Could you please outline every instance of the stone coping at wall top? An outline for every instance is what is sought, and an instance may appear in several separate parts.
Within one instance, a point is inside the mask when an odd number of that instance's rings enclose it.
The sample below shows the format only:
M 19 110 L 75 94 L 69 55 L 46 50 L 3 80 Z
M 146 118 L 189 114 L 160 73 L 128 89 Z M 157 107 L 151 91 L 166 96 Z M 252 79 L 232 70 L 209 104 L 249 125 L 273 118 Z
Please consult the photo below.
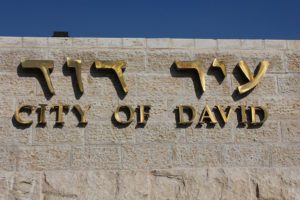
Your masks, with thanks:
M 116 48 L 143 48 L 174 49 L 200 49 L 223 50 L 233 50 L 237 49 L 254 50 L 267 50 L 271 49 L 278 50 L 300 50 L 300 40 L 274 40 L 252 39 L 188 39 L 166 38 L 92 38 L 74 37 L 64 38 L 42 37 L 6 37 L 0 36 L 0 47 L 37 47 L 72 48 L 95 48 L 99 47 Z

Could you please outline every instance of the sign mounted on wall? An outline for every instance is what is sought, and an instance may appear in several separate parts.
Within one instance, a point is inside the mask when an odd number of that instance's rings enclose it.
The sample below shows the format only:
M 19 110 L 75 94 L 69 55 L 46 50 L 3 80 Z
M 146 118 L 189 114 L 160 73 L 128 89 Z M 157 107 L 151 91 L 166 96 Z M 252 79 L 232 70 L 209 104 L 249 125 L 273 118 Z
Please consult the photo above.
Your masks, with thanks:
M 234 109 L 239 111 L 241 118 L 238 123 L 245 125 L 262 125 L 267 119 L 269 114 L 265 106 L 249 106 L 241 105 L 234 108 L 230 106 L 225 107 L 222 105 L 217 105 L 211 108 L 207 104 L 201 112 L 197 125 L 205 123 L 212 124 L 216 124 L 217 120 L 213 111 L 218 112 L 224 124 L 228 123 L 230 116 L 233 112 Z M 46 111 L 50 109 L 56 110 L 57 117 L 56 120 L 56 124 L 64 124 L 64 110 L 68 110 L 71 106 L 67 104 L 59 103 L 53 105 L 41 104 L 35 105 L 25 104 L 21 104 L 16 108 L 15 115 L 16 122 L 22 125 L 29 125 L 33 123 L 33 120 L 28 116 L 24 116 L 24 113 L 30 114 L 37 113 L 38 117 L 37 124 L 47 124 L 46 115 Z M 137 115 L 137 123 L 145 125 L 150 115 L 150 109 L 152 105 L 140 105 L 135 109 L 129 105 L 123 105 L 117 107 L 114 112 L 113 115 L 115 121 L 120 124 L 129 124 L 133 122 Z M 248 82 L 237 87 L 237 91 L 241 94 L 247 93 L 257 86 L 262 79 L 270 65 L 268 61 L 264 60 L 260 62 L 257 74 L 255 76 L 245 61 L 241 60 L 237 65 L 241 70 Z M 21 63 L 22 69 L 38 69 L 41 73 L 46 83 L 47 88 L 52 95 L 55 95 L 55 89 L 53 86 L 51 78 L 51 73 L 54 67 L 54 61 L 50 60 L 27 60 Z M 124 78 L 124 72 L 127 63 L 123 60 L 111 61 L 96 60 L 93 65 L 99 74 L 104 70 L 112 70 L 116 75 L 123 91 L 126 95 L 129 90 Z M 175 61 L 174 63 L 178 71 L 192 71 L 196 73 L 199 80 L 200 89 L 204 92 L 206 91 L 206 74 L 202 61 L 198 60 L 196 61 Z M 176 108 L 178 116 L 177 124 L 182 125 L 190 125 L 195 121 L 197 113 L 194 107 L 190 105 L 178 105 Z M 78 89 L 82 93 L 84 93 L 84 87 L 81 75 L 81 67 L 82 61 L 79 59 L 75 60 L 67 58 L 66 66 L 71 69 L 72 69 L 75 74 Z M 92 109 L 90 105 L 82 106 L 78 104 L 72 106 L 79 116 L 79 124 L 88 124 L 88 113 L 90 109 Z M 215 58 L 212 63 L 211 67 L 218 69 L 222 72 L 224 80 L 227 75 L 226 65 L 220 60 Z M 123 112 L 127 113 L 127 119 L 122 119 L 119 113 Z M 258 115 L 260 119 L 256 119 Z M 248 115 L 250 116 L 248 121 Z

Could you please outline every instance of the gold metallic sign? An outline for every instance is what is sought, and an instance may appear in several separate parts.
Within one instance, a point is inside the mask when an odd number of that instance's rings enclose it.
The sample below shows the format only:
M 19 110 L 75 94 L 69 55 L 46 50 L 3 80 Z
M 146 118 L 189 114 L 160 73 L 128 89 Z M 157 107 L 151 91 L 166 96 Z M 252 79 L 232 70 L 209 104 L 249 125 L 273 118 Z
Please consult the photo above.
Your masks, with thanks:
M 245 93 L 252 89 L 259 83 L 266 72 L 269 66 L 269 62 L 265 60 L 261 61 L 259 65 L 259 70 L 256 76 L 252 73 L 246 62 L 242 60 L 238 65 L 241 70 L 248 80 L 249 82 L 245 84 L 238 86 L 238 90 L 240 94 Z M 96 69 L 108 69 L 114 71 L 122 87 L 122 89 L 127 95 L 128 91 L 128 87 L 125 81 L 123 72 L 126 68 L 126 62 L 121 60 L 113 61 L 106 61 L 96 60 L 94 64 Z M 49 90 L 51 94 L 55 94 L 54 90 L 50 76 L 50 73 L 53 69 L 54 62 L 50 60 L 27 60 L 21 63 L 22 68 L 29 69 L 35 68 L 41 70 L 46 81 Z M 205 78 L 206 74 L 203 65 L 201 61 L 197 60 L 198 61 L 175 61 L 176 68 L 179 70 L 186 70 L 195 71 L 198 75 L 201 88 L 203 92 L 206 90 L 206 83 Z M 78 85 L 80 92 L 84 92 L 81 74 L 81 60 L 73 60 L 67 57 L 67 68 L 74 68 L 77 80 Z M 219 68 L 222 72 L 226 79 L 227 73 L 225 63 L 215 58 L 211 66 L 214 68 Z
M 69 58 L 67 58 L 67 67 L 72 68 L 76 69 L 75 70 L 76 78 L 77 78 L 77 82 L 80 92 L 83 93 L 84 91 L 82 80 L 81 73 L 81 65 L 82 61 L 80 60 L 73 60 Z
M 56 112 L 56 119 L 55 124 L 59 125 L 63 125 L 65 112 L 69 110 L 70 106 L 62 103 L 52 105 L 42 104 L 37 105 L 37 106 L 29 104 L 21 104 L 16 108 L 15 117 L 16 122 L 22 125 L 30 125 L 33 123 L 32 114 L 37 113 L 38 117 L 37 124 L 46 124 L 46 119 L 45 114 L 48 110 L 50 115 L 52 109 Z M 129 105 L 121 105 L 114 110 L 113 115 L 115 122 L 121 125 L 130 125 L 138 114 L 140 116 L 135 123 L 145 125 L 150 115 L 149 111 L 151 107 L 148 105 L 140 105 L 135 108 Z M 211 107 L 206 105 L 199 116 L 197 124 L 203 124 L 205 123 L 214 125 L 220 123 L 228 124 L 233 109 L 229 105 L 225 110 L 222 105 L 218 105 Z M 240 106 L 236 108 L 236 111 L 241 117 L 238 122 L 243 125 L 261 125 L 268 119 L 268 112 L 265 106 L 253 106 Z M 198 113 L 192 105 L 177 105 L 178 115 L 178 119 L 177 123 L 180 125 L 190 125 L 195 122 L 198 115 Z M 88 124 L 88 114 L 91 107 L 90 105 L 85 106 L 84 109 L 79 104 L 75 104 L 72 108 L 79 113 L 80 117 L 78 118 L 79 124 Z M 216 114 L 221 114 L 221 119 L 217 120 Z M 183 116 L 186 114 L 190 116 L 187 117 Z M 124 116 L 120 115 L 121 111 Z M 249 120 L 247 116 L 251 116 Z
M 227 70 L 225 64 L 221 61 L 220 61 L 216 58 L 215 58 L 212 64 L 212 67 L 221 69 L 222 72 L 225 78 L 227 75 Z
M 46 125 L 47 121 L 46 112 L 56 112 L 56 119 L 55 124 L 64 125 L 64 118 L 67 114 L 70 108 L 69 104 L 58 103 L 53 105 L 41 104 L 36 105 L 26 104 L 21 104 L 16 108 L 15 115 L 15 121 L 22 125 L 31 125 L 34 121 L 31 115 L 36 112 L 38 114 L 37 123 Z M 135 108 L 129 105 L 121 105 L 116 108 L 113 113 L 113 118 L 116 123 L 123 125 L 129 125 L 136 119 L 136 123 L 140 125 L 145 125 L 150 115 L 150 111 L 151 105 L 140 105 Z M 223 107 L 222 105 L 217 105 L 213 107 L 206 105 L 199 116 L 198 120 L 198 124 L 206 123 L 215 125 L 219 122 L 224 124 L 228 123 L 233 112 L 232 106 Z M 245 125 L 259 125 L 264 123 L 268 117 L 268 112 L 265 106 L 250 106 L 242 105 L 235 109 L 240 113 L 239 123 Z M 258 85 L 270 65 L 268 61 L 264 60 L 260 62 L 258 73 L 254 75 L 244 60 L 239 62 L 238 66 L 249 81 L 242 85 L 238 86 L 239 93 L 246 93 Z M 46 82 L 49 90 L 52 94 L 55 94 L 50 75 L 54 67 L 54 62 L 50 60 L 27 60 L 21 63 L 22 68 L 27 69 L 37 69 L 41 71 Z M 95 60 L 94 65 L 97 70 L 113 70 L 121 84 L 123 92 L 128 93 L 128 87 L 125 81 L 123 71 L 125 70 L 126 62 L 121 60 L 113 61 L 109 61 Z M 176 68 L 179 70 L 188 70 L 196 72 L 199 78 L 201 88 L 204 92 L 206 89 L 205 83 L 206 73 L 201 61 L 197 60 L 195 61 L 175 61 Z M 178 115 L 178 119 L 177 123 L 180 125 L 191 125 L 195 120 L 198 114 L 195 108 L 190 105 L 177 105 Z M 79 59 L 75 60 L 67 58 L 66 67 L 74 69 L 80 93 L 84 91 L 81 73 L 81 67 L 82 61 Z M 73 109 L 77 115 L 79 124 L 88 124 L 88 114 L 91 107 L 90 105 L 83 107 L 78 104 L 74 104 Z M 226 65 L 219 59 L 215 58 L 212 63 L 211 67 L 221 70 L 225 79 L 227 75 Z M 249 115 L 251 118 L 247 119 Z
M 200 81 L 200 85 L 202 89 L 203 93 L 205 90 L 205 74 L 203 65 L 201 61 L 176 61 L 175 63 L 177 67 L 177 69 L 182 70 L 191 70 L 196 71 Z
M 125 82 L 123 72 L 124 69 L 125 71 L 126 62 L 124 61 L 102 61 L 98 60 L 96 61 L 95 62 L 95 67 L 98 69 L 109 69 L 113 70 L 116 74 L 121 84 L 122 88 L 125 93 L 128 93 L 128 87 Z
M 52 71 L 54 66 L 54 62 L 50 60 L 27 60 L 21 63 L 22 68 L 27 69 L 39 69 L 42 73 L 45 79 L 49 90 L 51 94 L 55 94 L 55 93 L 50 76 L 50 72 Z
M 249 82 L 245 84 L 238 87 L 238 90 L 241 94 L 247 92 L 253 88 L 259 83 L 266 72 L 269 66 L 269 62 L 264 60 L 265 61 L 260 62 L 259 66 L 259 70 L 256 76 L 254 78 L 254 74 L 253 74 L 248 66 L 245 61 L 240 61 L 238 65 L 246 77 L 249 81 Z

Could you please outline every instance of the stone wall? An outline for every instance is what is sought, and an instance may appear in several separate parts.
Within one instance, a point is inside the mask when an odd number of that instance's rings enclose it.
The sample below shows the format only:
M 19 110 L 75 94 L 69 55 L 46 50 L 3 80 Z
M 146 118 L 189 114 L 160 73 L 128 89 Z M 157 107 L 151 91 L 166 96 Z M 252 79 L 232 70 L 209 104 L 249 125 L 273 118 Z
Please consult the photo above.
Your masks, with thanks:
M 300 199 L 300 86 L 300 41 L 260 40 L 161 39 L 81 38 L 58 38 L 0 37 L 0 118 L 0 199 L 118 199 L 122 200 L 143 199 L 178 199 L 183 200 L 208 199 L 277 199 Z M 266 105 L 270 113 L 268 120 L 259 128 L 240 127 L 234 114 L 229 123 L 224 126 L 217 125 L 213 128 L 205 125 L 200 127 L 195 123 L 188 127 L 177 127 L 174 110 L 178 104 L 193 105 L 199 113 L 206 105 Z M 46 112 L 47 126 L 43 127 L 37 125 L 36 115 L 31 115 L 34 122 L 31 126 L 23 127 L 16 123 L 13 116 L 16 108 L 22 102 L 33 104 L 46 103 L 50 105 L 62 102 L 69 104 L 92 105 L 88 117 L 88 124 L 84 127 L 78 125 L 78 120 L 71 110 L 65 116 L 65 126 L 55 126 L 55 112 Z M 206 80 L 206 92 L 199 93 L 194 76 L 184 76 L 172 69 L 174 60 L 202 60 L 207 71 L 215 57 L 225 62 L 227 69 L 227 77 L 219 82 L 216 73 L 208 73 Z M 239 83 L 234 72 L 239 61 L 244 59 L 253 71 L 262 59 L 268 60 L 271 64 L 265 76 L 255 89 L 245 96 L 239 97 L 234 93 Z M 136 120 L 127 127 L 121 127 L 112 122 L 112 114 L 117 105 L 133 105 L 149 104 L 152 106 L 147 124 L 143 127 L 137 126 Z M 128 95 L 121 92 L 120 86 L 113 74 L 96 73 L 91 67 L 96 59 L 109 60 L 125 60 L 127 65 L 124 75 L 129 88 Z M 34 72 L 21 69 L 20 62 L 27 59 L 46 59 L 54 61 L 54 71 L 50 74 L 57 95 L 51 96 L 45 88 L 45 81 Z M 71 73 L 65 67 L 66 57 L 82 60 L 82 74 L 85 91 L 83 95 L 78 92 Z

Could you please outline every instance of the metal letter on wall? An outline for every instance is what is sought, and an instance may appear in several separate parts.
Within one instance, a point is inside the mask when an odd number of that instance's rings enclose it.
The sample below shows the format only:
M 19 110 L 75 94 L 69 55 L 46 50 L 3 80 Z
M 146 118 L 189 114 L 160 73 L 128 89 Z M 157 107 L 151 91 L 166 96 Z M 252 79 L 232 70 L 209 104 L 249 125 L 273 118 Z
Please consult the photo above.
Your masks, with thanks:
M 116 74 L 121 84 L 122 88 L 125 93 L 128 93 L 128 87 L 125 82 L 123 73 L 123 69 L 124 71 L 126 67 L 126 62 L 124 61 L 102 61 L 98 60 L 96 61 L 95 62 L 95 67 L 98 69 L 113 69 Z
M 240 85 L 238 88 L 239 93 L 244 93 L 250 90 L 256 86 L 260 81 L 266 72 L 270 64 L 269 62 L 264 60 L 265 61 L 261 61 L 259 65 L 259 70 L 256 76 L 254 78 L 254 74 L 250 71 L 250 69 L 246 63 L 247 62 L 241 61 L 239 63 L 239 65 L 238 65 L 246 77 L 249 81 L 249 82 L 243 85 Z
M 19 123 L 23 125 L 29 125 L 33 123 L 33 120 L 29 119 L 25 119 L 21 116 L 20 112 L 21 113 L 23 109 L 26 109 L 30 111 L 30 113 L 28 114 L 30 114 L 35 111 L 35 107 L 31 105 L 27 104 L 23 104 L 19 106 L 16 109 L 15 116 L 15 120 Z
M 78 85 L 79 88 L 81 93 L 85 92 L 84 91 L 82 80 L 81 73 L 81 65 L 82 61 L 80 60 L 73 60 L 69 58 L 67 58 L 67 67 L 71 68 L 75 68 L 75 72 Z
M 50 76 L 50 71 L 52 71 L 54 66 L 54 62 L 51 60 L 27 60 L 23 62 L 21 62 L 21 64 L 22 68 L 31 69 L 40 69 L 42 72 L 47 84 L 49 90 L 51 94 L 55 94 L 54 90 Z
M 200 86 L 201 86 L 203 93 L 205 90 L 205 74 L 204 70 L 203 65 L 200 61 L 175 61 L 175 62 L 177 69 L 182 70 L 196 70 L 199 78 L 200 80 Z
M 220 61 L 216 58 L 215 58 L 212 64 L 212 67 L 216 68 L 220 68 L 224 76 L 225 78 L 227 74 L 227 72 L 226 67 L 224 63 L 221 61 Z

